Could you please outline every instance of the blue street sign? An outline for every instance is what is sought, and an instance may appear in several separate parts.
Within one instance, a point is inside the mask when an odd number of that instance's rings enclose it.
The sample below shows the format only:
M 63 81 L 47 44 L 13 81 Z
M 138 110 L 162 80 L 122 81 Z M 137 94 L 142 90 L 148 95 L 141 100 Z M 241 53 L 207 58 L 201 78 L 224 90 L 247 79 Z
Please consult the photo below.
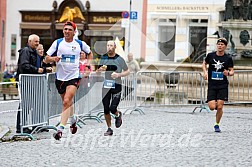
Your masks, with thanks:
M 124 11 L 123 13 L 122 11 L 122 18 L 129 18 L 129 12 L 128 11 Z
M 137 20 L 138 16 L 138 12 L 136 11 L 131 11 L 130 14 L 130 19 L 133 20 Z

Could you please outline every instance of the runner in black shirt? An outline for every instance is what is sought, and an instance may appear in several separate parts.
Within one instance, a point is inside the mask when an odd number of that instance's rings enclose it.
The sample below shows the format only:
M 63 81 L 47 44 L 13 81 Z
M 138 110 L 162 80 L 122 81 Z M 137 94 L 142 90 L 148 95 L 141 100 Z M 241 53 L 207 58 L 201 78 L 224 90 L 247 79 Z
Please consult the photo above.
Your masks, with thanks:
M 102 101 L 104 108 L 104 112 L 106 121 L 108 128 L 106 132 L 104 134 L 105 136 L 109 136 L 113 135 L 113 131 L 111 128 L 111 119 L 110 112 L 115 115 L 115 124 L 116 128 L 120 127 L 122 123 L 122 113 L 116 109 L 118 106 L 120 101 L 122 88 L 121 83 L 121 77 L 125 77 L 125 76 L 129 75 L 130 72 L 127 65 L 125 61 L 122 57 L 115 53 L 116 46 L 114 41 L 108 41 L 107 44 L 107 54 L 103 55 L 101 58 L 97 72 L 105 71 L 105 78 L 102 90 L 102 97 L 103 97 Z
M 216 133 L 217 132 L 221 132 L 219 125 L 221 118 L 222 118 L 224 101 L 228 101 L 228 86 L 229 82 L 228 81 L 227 76 L 231 76 L 234 75 L 233 61 L 231 57 L 225 53 L 225 50 L 227 46 L 227 40 L 224 38 L 219 38 L 217 41 L 217 50 L 218 51 L 207 54 L 207 56 L 204 61 L 202 65 L 202 67 L 204 74 L 204 79 L 209 81 L 208 82 L 208 86 L 207 99 L 208 105 L 211 111 L 212 110 L 217 109 L 216 118 L 216 123 L 214 127 Z M 207 64 L 209 64 L 208 73 L 207 70 Z

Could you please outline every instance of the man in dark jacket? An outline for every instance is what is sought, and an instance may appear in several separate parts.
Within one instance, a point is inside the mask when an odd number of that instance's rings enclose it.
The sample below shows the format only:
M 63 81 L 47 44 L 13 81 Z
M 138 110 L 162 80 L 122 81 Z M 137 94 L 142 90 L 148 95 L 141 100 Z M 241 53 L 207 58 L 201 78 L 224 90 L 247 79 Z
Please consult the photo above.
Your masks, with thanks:
M 29 36 L 28 41 L 28 45 L 25 47 L 19 50 L 18 68 L 17 71 L 16 79 L 18 82 L 19 78 L 19 75 L 22 74 L 41 74 L 46 72 L 46 69 L 41 67 L 41 61 L 36 49 L 38 47 L 40 40 L 38 35 L 34 34 L 33 34 Z M 17 116 L 16 132 L 19 133 L 21 132 L 20 121 L 20 111 L 18 111 Z M 27 128 L 24 128 L 23 131 L 25 133 L 29 133 L 32 131 Z M 20 110 L 20 105 L 19 108 Z
M 19 74 L 40 74 L 45 72 L 45 68 L 42 68 L 41 65 L 41 61 L 39 56 L 36 50 L 39 44 L 39 36 L 33 34 L 29 36 L 28 41 L 28 45 L 25 47 L 19 50 L 18 68 L 17 71 L 16 80 L 19 80 Z

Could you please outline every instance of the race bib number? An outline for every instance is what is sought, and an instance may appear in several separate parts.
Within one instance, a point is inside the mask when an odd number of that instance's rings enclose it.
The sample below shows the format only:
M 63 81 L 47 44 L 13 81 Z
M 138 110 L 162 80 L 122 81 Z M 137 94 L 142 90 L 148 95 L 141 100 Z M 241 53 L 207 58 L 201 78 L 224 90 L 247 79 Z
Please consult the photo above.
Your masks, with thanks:
M 105 88 L 109 88 L 112 89 L 110 88 L 115 89 L 115 80 L 105 80 L 104 83 L 103 87 Z
M 223 80 L 223 72 L 218 72 L 212 71 L 212 79 L 215 80 Z
M 61 62 L 64 63 L 75 63 L 75 55 L 62 55 L 61 58 Z

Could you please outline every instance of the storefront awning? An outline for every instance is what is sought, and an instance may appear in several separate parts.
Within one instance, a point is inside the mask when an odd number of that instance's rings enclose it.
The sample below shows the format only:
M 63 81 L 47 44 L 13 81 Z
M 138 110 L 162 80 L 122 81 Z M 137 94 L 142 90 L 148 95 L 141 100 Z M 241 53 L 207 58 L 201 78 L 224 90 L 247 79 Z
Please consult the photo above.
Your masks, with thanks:
M 23 29 L 50 29 L 51 27 L 51 23 L 35 23 L 21 22 L 20 24 L 20 28 Z

